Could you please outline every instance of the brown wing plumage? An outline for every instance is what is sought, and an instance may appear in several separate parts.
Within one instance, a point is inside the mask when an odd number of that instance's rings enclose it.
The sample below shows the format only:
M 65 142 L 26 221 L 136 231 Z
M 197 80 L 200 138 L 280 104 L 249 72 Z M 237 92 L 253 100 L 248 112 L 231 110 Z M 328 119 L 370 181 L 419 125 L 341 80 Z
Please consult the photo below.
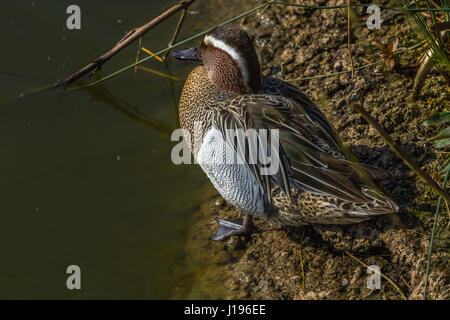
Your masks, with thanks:
M 214 126 L 224 132 L 226 128 L 257 129 L 278 129 L 280 133 L 279 157 L 281 166 L 279 171 L 276 175 L 269 177 L 260 174 L 260 164 L 249 165 L 250 169 L 255 176 L 262 190 L 266 192 L 269 198 L 278 198 L 273 195 L 274 187 L 278 187 L 290 201 L 294 189 L 298 202 L 298 190 L 310 195 L 315 195 L 317 201 L 328 205 L 339 207 L 333 209 L 334 214 L 340 210 L 346 211 L 357 220 L 361 221 L 371 215 L 380 214 L 396 211 L 396 205 L 389 199 L 376 189 L 370 179 L 372 175 L 370 171 L 354 162 L 348 161 L 344 155 L 342 144 L 334 130 L 320 111 L 304 94 L 296 96 L 292 93 L 295 99 L 277 94 L 243 95 L 223 102 L 216 106 L 220 111 L 215 113 Z M 284 90 L 294 90 L 287 86 Z M 328 217 L 323 221 L 329 221 Z
M 313 137 L 317 145 L 321 146 L 324 151 L 332 156 L 330 157 L 322 155 L 330 168 L 333 168 L 342 173 L 344 173 L 348 176 L 358 176 L 352 166 L 349 166 L 349 161 L 347 161 L 348 151 L 345 151 L 341 140 L 334 129 L 325 116 L 313 102 L 301 91 L 296 87 L 290 84 L 276 78 L 264 77 L 263 93 L 271 95 L 277 95 L 285 97 L 295 102 L 302 107 L 305 112 L 310 118 L 321 130 L 325 130 L 326 134 L 322 134 L 320 139 Z M 357 166 L 365 171 L 372 179 L 380 179 L 387 177 L 387 172 L 382 169 L 368 165 L 353 163 Z

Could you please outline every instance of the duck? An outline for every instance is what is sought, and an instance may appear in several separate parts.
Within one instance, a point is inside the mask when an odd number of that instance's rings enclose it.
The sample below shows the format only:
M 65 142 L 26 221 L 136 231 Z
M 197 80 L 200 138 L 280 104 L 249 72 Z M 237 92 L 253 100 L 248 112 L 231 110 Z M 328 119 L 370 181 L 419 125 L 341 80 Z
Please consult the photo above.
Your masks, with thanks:
M 223 241 L 235 235 L 250 235 L 253 229 L 253 217 L 280 226 L 301 226 L 317 224 L 345 225 L 363 222 L 376 216 L 398 212 L 398 206 L 373 182 L 386 176 L 386 170 L 359 163 L 344 144 L 337 132 L 316 104 L 295 86 L 274 77 L 263 77 L 258 56 L 252 40 L 245 31 L 236 26 L 226 25 L 216 27 L 205 34 L 199 46 L 172 52 L 177 60 L 202 62 L 189 73 L 183 87 L 179 103 L 179 117 L 185 140 L 196 161 L 223 198 L 243 213 L 243 217 L 235 219 L 217 219 L 218 229 L 211 240 Z M 265 154 L 266 158 L 253 156 L 251 150 Z M 276 170 L 270 170 L 269 157 L 273 163 L 277 162 Z M 241 133 L 229 138 L 232 131 Z

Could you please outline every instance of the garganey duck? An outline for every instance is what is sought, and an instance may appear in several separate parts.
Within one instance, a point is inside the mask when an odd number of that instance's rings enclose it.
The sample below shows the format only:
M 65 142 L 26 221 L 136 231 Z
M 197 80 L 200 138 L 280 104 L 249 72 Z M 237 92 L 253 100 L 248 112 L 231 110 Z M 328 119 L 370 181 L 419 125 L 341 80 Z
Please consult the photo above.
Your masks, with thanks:
M 179 105 L 180 123 L 194 157 L 222 197 L 244 213 L 244 219 L 218 220 L 219 229 L 212 239 L 220 241 L 237 234 L 248 234 L 252 225 L 252 215 L 274 224 L 294 226 L 313 224 L 350 224 L 364 221 L 372 217 L 398 211 L 396 204 L 374 186 L 372 180 L 383 175 L 383 170 L 359 164 L 350 160 L 337 133 L 321 111 L 307 96 L 294 86 L 274 78 L 262 76 L 258 57 L 252 42 L 247 33 L 235 27 L 220 26 L 207 33 L 199 47 L 173 52 L 174 57 L 181 60 L 201 61 L 203 65 L 194 68 L 185 82 Z M 266 145 L 269 154 L 278 157 L 278 170 L 273 173 L 262 172 L 266 162 L 259 160 L 251 161 L 249 139 L 244 139 L 244 145 L 227 136 L 230 129 L 234 130 L 241 129 L 246 132 L 251 129 L 257 132 L 257 150 L 263 150 Z M 279 140 L 268 139 L 265 146 L 260 129 L 278 130 Z M 219 161 L 237 155 L 241 161 Z

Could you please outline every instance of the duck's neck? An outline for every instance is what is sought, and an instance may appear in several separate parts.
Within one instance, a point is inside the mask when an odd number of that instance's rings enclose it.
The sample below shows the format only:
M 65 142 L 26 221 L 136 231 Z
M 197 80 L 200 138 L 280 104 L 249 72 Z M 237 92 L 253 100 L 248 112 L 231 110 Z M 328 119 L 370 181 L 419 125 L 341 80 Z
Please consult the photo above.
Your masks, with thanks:
M 228 53 L 220 49 L 212 48 L 216 52 L 211 52 L 203 62 L 204 65 L 208 72 L 208 76 L 211 82 L 217 87 L 223 90 L 238 94 L 245 94 L 258 93 L 262 87 L 262 82 L 260 69 L 258 61 L 248 62 L 239 55 L 235 54 L 233 57 Z

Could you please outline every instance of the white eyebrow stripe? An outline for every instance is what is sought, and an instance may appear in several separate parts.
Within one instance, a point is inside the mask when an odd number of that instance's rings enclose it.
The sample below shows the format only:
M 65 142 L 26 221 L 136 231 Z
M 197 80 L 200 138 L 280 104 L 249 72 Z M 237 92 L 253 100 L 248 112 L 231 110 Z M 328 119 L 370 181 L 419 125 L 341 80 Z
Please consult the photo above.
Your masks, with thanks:
M 224 51 L 230 55 L 238 64 L 241 70 L 244 81 L 246 87 L 249 88 L 249 77 L 246 62 L 238 52 L 232 47 L 228 45 L 222 41 L 217 39 L 210 35 L 208 35 L 204 38 L 204 42 Z

